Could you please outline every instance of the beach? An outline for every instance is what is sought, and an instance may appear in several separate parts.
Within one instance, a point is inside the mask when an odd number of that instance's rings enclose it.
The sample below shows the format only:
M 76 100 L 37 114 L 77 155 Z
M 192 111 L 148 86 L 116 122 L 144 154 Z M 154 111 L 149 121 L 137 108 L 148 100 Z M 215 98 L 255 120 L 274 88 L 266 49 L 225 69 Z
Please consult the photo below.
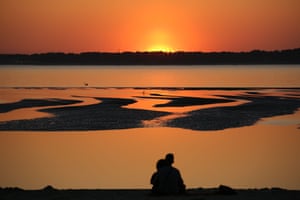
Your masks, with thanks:
M 234 194 L 230 194 L 220 193 L 219 188 L 193 189 L 189 189 L 185 195 L 156 196 L 152 195 L 150 190 L 142 189 L 121 190 L 115 189 L 108 190 L 94 189 L 89 189 L 75 190 L 69 189 L 61 190 L 55 189 L 49 186 L 45 188 L 40 190 L 24 190 L 17 188 L 0 189 L 0 198 L 4 200 L 32 200 L 39 199 L 46 200 L 63 199 L 86 200 L 100 199 L 107 200 L 156 200 L 154 199 L 168 200 L 230 200 L 296 200 L 300 199 L 300 191 L 290 190 L 286 190 L 278 188 L 274 188 L 254 189 L 240 189 L 234 190 Z

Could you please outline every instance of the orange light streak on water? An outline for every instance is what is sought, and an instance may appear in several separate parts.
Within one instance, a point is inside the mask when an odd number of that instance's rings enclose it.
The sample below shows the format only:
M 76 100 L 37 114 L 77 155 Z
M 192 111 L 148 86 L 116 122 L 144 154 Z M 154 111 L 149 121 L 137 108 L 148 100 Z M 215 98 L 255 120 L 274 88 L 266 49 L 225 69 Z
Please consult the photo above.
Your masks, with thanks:
M 30 87 L 34 86 L 39 87 L 83 87 L 87 82 L 89 86 L 100 87 L 300 87 L 300 69 L 299 65 L 249 65 L 233 66 L 227 65 L 225 66 L 84 66 L 80 67 L 76 66 L 57 66 L 53 67 L 41 66 L 2 66 L 0 70 L 0 86 L 5 87 L 16 87 L 14 86 Z

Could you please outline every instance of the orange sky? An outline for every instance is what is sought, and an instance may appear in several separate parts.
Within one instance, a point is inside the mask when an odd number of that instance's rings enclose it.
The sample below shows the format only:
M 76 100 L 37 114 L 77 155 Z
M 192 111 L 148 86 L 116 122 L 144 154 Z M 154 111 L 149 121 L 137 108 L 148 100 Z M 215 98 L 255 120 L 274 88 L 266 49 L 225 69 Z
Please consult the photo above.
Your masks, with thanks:
M 269 50 L 295 48 L 300 47 L 300 0 L 188 0 L 82 0 L 0 0 L 0 53 L 68 52 L 99 51 L 117 52 L 122 51 L 170 50 L 199 51 L 246 51 L 256 49 Z

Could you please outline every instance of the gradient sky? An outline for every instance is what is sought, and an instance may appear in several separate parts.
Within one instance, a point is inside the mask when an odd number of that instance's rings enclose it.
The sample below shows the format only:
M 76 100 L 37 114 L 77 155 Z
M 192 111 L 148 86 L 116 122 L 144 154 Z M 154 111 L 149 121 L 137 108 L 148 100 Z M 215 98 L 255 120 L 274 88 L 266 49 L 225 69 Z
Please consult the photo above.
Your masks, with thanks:
M 247 51 L 255 49 L 270 50 L 296 48 L 300 47 L 300 0 L 294 0 L 15 0 L 14 0 L 0 0 L 0 53 L 25 53 L 58 52 L 109 51 L 108 52 L 129 51 L 168 50 L 200 51 Z

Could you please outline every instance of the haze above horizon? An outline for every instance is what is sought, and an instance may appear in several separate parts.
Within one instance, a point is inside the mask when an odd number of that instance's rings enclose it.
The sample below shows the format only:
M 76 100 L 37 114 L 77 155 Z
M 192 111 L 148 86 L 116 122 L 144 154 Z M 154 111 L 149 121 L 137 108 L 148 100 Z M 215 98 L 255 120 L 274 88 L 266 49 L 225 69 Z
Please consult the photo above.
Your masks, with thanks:
M 131 0 L 126 1 L 120 0 L 79 0 L 75 1 L 67 0 L 54 1 L 48 0 L 41 1 L 37 0 L 20 1 L 16 0 L 0 0 L 0 54 L 7 53 L 11 54 L 22 53 L 29 54 L 34 53 L 57 52 L 73 53 L 86 52 L 136 52 L 155 51 L 174 52 L 178 51 L 193 52 L 217 52 L 226 51 L 235 52 L 250 51 L 255 49 L 264 50 L 298 49 L 300 45 L 300 11 L 300 0 L 246 0 L 242 1 L 230 0 L 226 1 L 210 0 L 155 0 L 151 1 Z

